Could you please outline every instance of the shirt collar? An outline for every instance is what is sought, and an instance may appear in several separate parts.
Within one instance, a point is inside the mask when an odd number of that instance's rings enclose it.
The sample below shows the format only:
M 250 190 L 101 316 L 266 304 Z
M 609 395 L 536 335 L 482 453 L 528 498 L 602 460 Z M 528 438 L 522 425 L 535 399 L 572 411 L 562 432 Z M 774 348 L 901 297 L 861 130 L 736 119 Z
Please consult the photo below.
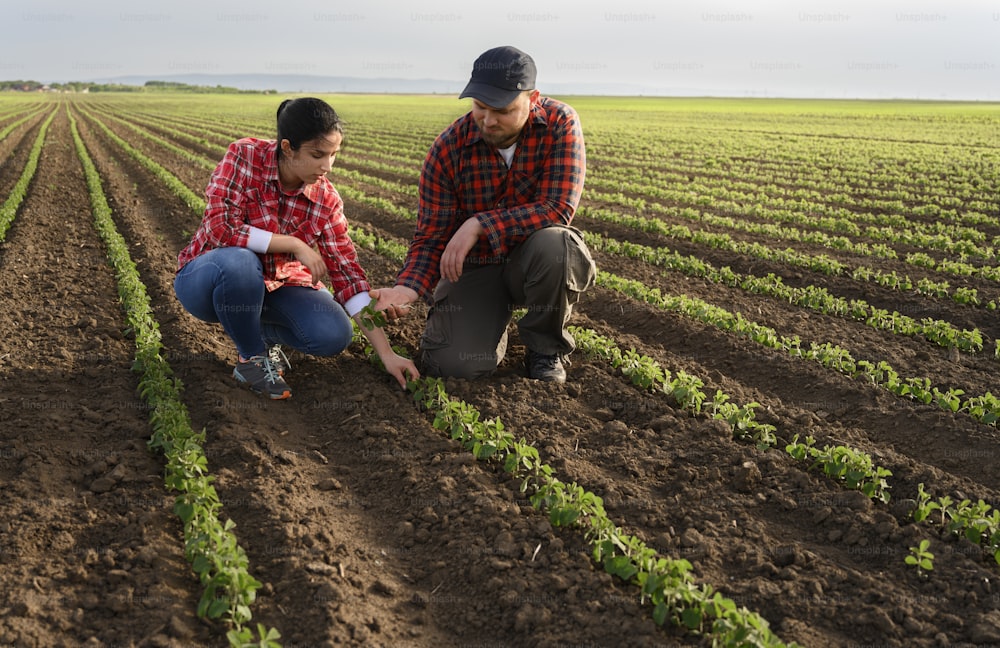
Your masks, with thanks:
M 275 139 L 265 150 L 263 163 L 265 171 L 264 176 L 265 181 L 270 181 L 276 183 L 280 191 L 280 180 L 278 172 L 278 143 Z

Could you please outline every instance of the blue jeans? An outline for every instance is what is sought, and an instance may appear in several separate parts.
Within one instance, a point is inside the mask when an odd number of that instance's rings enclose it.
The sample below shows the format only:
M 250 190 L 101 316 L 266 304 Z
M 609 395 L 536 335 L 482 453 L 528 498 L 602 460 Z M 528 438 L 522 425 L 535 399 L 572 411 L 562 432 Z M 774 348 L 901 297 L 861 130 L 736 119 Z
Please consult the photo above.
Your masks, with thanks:
M 179 301 L 186 310 L 200 320 L 221 324 L 225 332 L 234 342 L 240 355 L 244 358 L 265 354 L 268 347 L 274 344 L 282 344 L 307 354 L 319 356 L 337 355 L 351 343 L 353 326 L 346 312 L 328 290 L 299 286 L 285 286 L 270 292 L 265 290 L 262 264 L 258 255 L 249 249 L 238 247 L 212 249 L 189 262 L 175 275 L 174 288 Z

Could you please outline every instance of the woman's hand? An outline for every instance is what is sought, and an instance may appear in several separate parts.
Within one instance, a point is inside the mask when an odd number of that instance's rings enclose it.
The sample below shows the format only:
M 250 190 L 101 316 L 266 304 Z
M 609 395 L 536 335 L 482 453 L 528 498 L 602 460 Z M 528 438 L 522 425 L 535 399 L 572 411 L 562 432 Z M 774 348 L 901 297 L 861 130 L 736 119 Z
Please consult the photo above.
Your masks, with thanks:
M 420 374 L 412 360 L 399 355 L 393 350 L 383 329 L 379 327 L 366 328 L 362 321 L 363 313 L 359 312 L 352 317 L 357 322 L 362 333 L 371 344 L 373 348 L 378 355 L 387 373 L 393 376 L 405 390 L 408 379 L 413 380 L 420 378 Z
M 317 250 L 295 236 L 279 234 L 272 234 L 267 251 L 269 253 L 291 253 L 310 273 L 314 284 L 318 283 L 329 274 L 324 259 Z
M 323 278 L 327 277 L 328 271 L 324 259 L 317 250 L 300 241 L 301 245 L 296 247 L 293 253 L 295 257 L 310 273 L 312 277 L 313 284 L 319 283 Z
M 392 351 L 389 351 L 379 356 L 385 368 L 386 372 L 393 376 L 404 390 L 408 380 L 415 380 L 420 378 L 420 374 L 412 360 L 401 356 Z

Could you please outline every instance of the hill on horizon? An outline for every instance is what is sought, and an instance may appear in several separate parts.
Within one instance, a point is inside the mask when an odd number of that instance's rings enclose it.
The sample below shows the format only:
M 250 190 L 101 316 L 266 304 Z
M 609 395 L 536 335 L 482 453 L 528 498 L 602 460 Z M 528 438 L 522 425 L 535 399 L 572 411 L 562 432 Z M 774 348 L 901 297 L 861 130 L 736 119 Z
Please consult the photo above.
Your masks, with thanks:
M 419 79 L 277 74 L 266 73 L 256 74 L 214 74 L 193 73 L 189 74 L 143 75 L 127 75 L 86 80 L 92 82 L 143 86 L 148 81 L 163 81 L 184 83 L 201 86 L 222 86 L 248 90 L 274 90 L 280 92 L 407 94 L 459 94 L 467 81 L 435 79 Z M 703 89 L 687 88 L 660 88 L 635 84 L 613 83 L 542 83 L 538 86 L 543 93 L 570 95 L 661 95 L 665 96 L 704 95 L 712 93 Z

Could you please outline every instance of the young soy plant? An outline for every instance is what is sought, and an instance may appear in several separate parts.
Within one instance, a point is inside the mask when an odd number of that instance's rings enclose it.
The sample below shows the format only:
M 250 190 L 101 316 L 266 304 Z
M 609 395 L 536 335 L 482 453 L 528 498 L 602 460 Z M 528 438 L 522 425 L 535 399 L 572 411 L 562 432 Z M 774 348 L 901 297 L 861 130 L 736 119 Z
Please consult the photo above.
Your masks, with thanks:
M 860 491 L 870 498 L 887 504 L 890 500 L 888 477 L 892 476 L 891 471 L 874 464 L 870 455 L 850 447 L 825 445 L 822 449 L 815 446 L 815 437 L 807 436 L 804 442 L 799 442 L 799 436 L 795 435 L 785 449 L 788 454 L 798 460 L 813 460 L 811 468 L 819 468 L 827 475 L 843 482 L 848 489 Z
M 363 307 L 359 313 L 360 324 L 369 331 L 375 328 L 381 328 L 387 325 L 387 320 L 383 312 L 375 310 L 375 306 L 377 300 L 373 298 L 367 305 Z
M 906 564 L 916 566 L 918 576 L 924 578 L 928 576 L 927 572 L 933 571 L 933 564 L 934 554 L 929 551 L 930 541 L 926 539 L 920 541 L 919 546 L 909 548 L 911 554 L 904 558 Z

